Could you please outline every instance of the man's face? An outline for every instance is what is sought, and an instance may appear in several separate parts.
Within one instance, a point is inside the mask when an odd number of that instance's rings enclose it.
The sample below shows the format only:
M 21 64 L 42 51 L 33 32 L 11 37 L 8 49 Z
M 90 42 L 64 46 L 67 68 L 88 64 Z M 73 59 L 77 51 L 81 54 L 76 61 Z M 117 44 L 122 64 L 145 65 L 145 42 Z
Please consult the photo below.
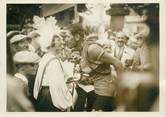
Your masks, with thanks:
M 25 64 L 24 67 L 25 68 L 24 71 L 27 75 L 35 75 L 37 71 L 38 65 L 39 64 L 31 63 L 27 63 L 29 64 Z
M 27 50 L 28 49 L 28 45 L 29 43 L 27 39 L 24 39 L 20 41 L 15 44 L 16 50 L 17 51 Z
M 54 39 L 55 49 L 58 50 L 63 50 L 65 46 L 65 44 L 64 40 L 58 37 L 59 36 L 54 36 L 55 41 Z
M 143 35 L 139 34 L 137 34 L 136 36 L 135 34 L 136 43 L 138 47 L 141 47 L 143 44 L 145 39 Z
M 125 43 L 125 37 L 121 35 L 117 35 L 117 44 L 119 47 L 123 47 Z
M 76 45 L 76 41 L 72 35 L 67 35 L 65 39 L 67 47 L 72 48 Z

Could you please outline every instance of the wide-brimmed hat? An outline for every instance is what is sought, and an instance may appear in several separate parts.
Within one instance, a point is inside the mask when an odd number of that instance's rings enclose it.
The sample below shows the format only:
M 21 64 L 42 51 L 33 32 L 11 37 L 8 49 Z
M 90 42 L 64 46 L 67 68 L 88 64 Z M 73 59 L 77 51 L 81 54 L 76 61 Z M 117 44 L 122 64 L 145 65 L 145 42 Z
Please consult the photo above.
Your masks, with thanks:
M 35 37 L 40 36 L 40 33 L 36 30 L 33 31 L 28 34 L 28 38 L 29 37 L 33 39 Z
M 11 37 L 10 43 L 12 44 L 20 41 L 24 39 L 31 39 L 31 38 L 27 36 L 22 34 L 17 34 L 19 35 L 15 35 L 12 39 Z
M 98 37 L 98 35 L 94 33 L 90 34 L 86 37 L 86 39 L 87 41 L 92 40 L 94 40 L 95 37 L 97 41 Z
M 17 52 L 14 56 L 13 59 L 16 64 L 23 63 L 38 63 L 40 60 L 40 58 L 36 53 L 28 51 L 19 51 L 21 52 Z

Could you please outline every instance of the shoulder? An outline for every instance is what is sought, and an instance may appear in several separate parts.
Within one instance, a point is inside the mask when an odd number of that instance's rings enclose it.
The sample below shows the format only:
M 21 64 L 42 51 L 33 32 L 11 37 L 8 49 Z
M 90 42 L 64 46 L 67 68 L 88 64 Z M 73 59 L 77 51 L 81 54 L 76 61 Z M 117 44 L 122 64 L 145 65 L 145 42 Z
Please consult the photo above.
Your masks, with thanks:
M 61 71 L 61 64 L 59 60 L 58 59 L 54 59 L 52 60 L 48 63 L 46 67 L 46 71 L 45 74 L 47 74 L 51 75 L 55 74 L 60 71 Z
M 8 77 L 7 80 L 7 87 L 8 93 L 14 94 L 15 91 L 19 92 L 23 92 L 24 86 L 25 85 L 23 81 L 19 79 L 12 76 L 10 77 Z
M 52 59 L 50 59 L 47 64 L 47 67 L 57 67 L 60 63 L 60 61 L 58 59 L 54 58 Z
M 137 48 L 135 52 L 138 53 L 139 53 L 143 50 L 141 48 Z

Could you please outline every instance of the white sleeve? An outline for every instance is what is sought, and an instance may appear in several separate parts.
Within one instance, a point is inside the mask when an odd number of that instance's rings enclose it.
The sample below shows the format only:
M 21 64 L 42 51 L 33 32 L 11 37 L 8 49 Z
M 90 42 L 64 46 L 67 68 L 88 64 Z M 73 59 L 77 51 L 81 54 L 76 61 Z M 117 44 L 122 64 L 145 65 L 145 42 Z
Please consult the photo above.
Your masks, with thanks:
M 64 74 L 61 68 L 60 64 L 58 60 L 55 60 L 51 61 L 46 70 L 47 76 L 49 80 L 49 85 L 52 101 L 54 105 L 55 106 L 60 109 L 66 109 L 72 105 L 72 96 L 65 82 Z

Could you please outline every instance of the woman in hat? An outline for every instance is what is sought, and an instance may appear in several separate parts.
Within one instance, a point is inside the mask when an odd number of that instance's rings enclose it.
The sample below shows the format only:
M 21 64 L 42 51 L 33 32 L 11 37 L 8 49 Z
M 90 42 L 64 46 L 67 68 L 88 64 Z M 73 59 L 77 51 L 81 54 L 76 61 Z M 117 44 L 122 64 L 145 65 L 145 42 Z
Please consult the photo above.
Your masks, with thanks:
M 35 80 L 34 91 L 34 96 L 38 103 L 37 105 L 38 109 L 38 111 L 46 111 L 44 112 L 51 111 L 67 111 L 72 106 L 74 102 L 73 103 L 74 98 L 72 94 L 73 94 L 74 90 L 74 85 L 70 85 L 71 89 L 71 91 L 69 88 L 67 84 L 66 83 L 66 75 L 63 68 L 62 62 L 60 59 L 59 55 L 60 55 L 62 50 L 64 47 L 64 43 L 60 36 L 58 34 L 54 34 L 51 38 L 48 38 L 46 43 L 45 44 L 45 49 L 47 49 L 47 53 L 43 56 L 39 64 L 39 68 L 37 72 L 37 75 Z

